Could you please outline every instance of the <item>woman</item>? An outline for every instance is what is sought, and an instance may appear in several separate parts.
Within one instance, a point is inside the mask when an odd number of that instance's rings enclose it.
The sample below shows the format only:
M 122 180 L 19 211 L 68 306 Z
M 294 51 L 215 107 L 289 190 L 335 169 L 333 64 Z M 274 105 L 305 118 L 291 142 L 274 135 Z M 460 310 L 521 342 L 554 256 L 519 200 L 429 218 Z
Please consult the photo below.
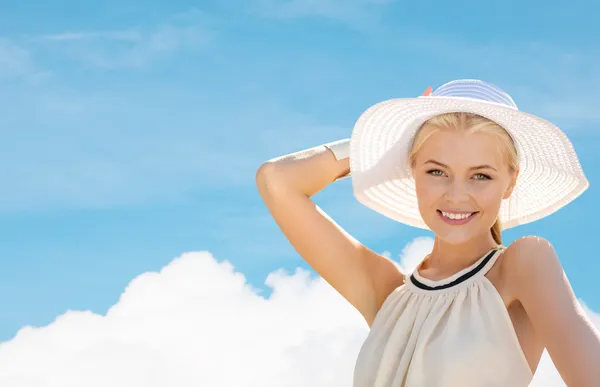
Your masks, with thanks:
M 568 386 L 600 386 L 600 336 L 580 308 L 551 244 L 540 237 L 525 236 L 504 247 L 499 230 L 534 221 L 554 212 L 580 195 L 589 185 L 569 140 L 556 126 L 540 118 L 519 111 L 509 95 L 497 87 L 478 80 L 458 80 L 443 85 L 432 94 L 430 88 L 419 98 L 397 99 L 375 104 L 359 117 L 349 140 L 342 140 L 274 159 L 264 164 L 257 173 L 257 187 L 275 221 L 302 258 L 360 312 L 371 329 L 356 361 L 354 387 L 441 386 L 457 387 L 528 386 L 545 347 Z M 405 224 L 430 230 L 436 235 L 433 249 L 412 273 L 403 273 L 393 262 L 369 249 L 345 232 L 309 199 L 331 182 L 351 175 L 355 197 L 369 208 Z

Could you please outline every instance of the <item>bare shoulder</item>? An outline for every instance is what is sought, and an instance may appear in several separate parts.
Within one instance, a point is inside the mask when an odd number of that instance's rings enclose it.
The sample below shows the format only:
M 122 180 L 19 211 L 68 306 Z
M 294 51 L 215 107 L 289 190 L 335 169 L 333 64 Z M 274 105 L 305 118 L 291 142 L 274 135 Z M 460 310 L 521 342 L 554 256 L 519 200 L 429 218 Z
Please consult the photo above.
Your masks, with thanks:
M 514 295 L 518 298 L 518 294 L 530 287 L 546 283 L 563 274 L 563 270 L 553 245 L 546 239 L 542 237 L 530 235 L 519 238 L 513 242 L 508 246 L 503 254 L 502 261 L 502 273 L 504 277 L 510 285 L 510 287 L 515 293 Z
M 505 260 L 511 263 L 509 265 L 516 265 L 520 268 L 525 269 L 529 268 L 532 269 L 537 268 L 537 266 L 546 265 L 549 263 L 558 259 L 554 248 L 550 241 L 542 237 L 530 235 L 519 238 L 512 243 L 507 247 L 505 252 L 506 256 Z

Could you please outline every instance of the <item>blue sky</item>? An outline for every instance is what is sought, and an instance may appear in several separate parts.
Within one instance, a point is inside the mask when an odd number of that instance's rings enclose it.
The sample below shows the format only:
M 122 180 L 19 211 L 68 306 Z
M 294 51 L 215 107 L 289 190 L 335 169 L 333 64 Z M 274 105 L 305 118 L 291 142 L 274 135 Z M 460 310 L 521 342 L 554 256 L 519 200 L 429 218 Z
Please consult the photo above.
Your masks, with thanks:
M 511 94 L 521 109 L 554 121 L 570 136 L 592 187 L 575 202 L 546 219 L 504 232 L 506 244 L 522 235 L 535 234 L 551 239 L 577 294 L 592 310 L 600 312 L 599 261 L 593 247 L 599 229 L 593 212 L 599 193 L 600 116 L 597 112 L 600 85 L 597 4 L 575 0 L 567 7 L 562 3 L 504 1 L 491 4 L 480 2 L 405 2 L 389 0 L 267 0 L 190 2 L 186 1 L 100 2 L 66 0 L 40 3 L 0 1 L 0 169 L 3 180 L 0 201 L 0 341 L 10 340 L 22 326 L 45 326 L 68 310 L 90 310 L 101 315 L 117 302 L 130 281 L 142 273 L 158 270 L 185 252 L 209 250 L 218 260 L 228 260 L 255 286 L 271 291 L 264 283 L 267 274 L 282 267 L 289 271 L 305 266 L 272 222 L 256 191 L 253 176 L 259 165 L 269 158 L 349 136 L 356 117 L 371 104 L 389 98 L 419 95 L 429 84 L 435 87 L 455 78 L 478 78 L 497 84 Z M 429 233 L 397 224 L 357 204 L 348 179 L 325 189 L 314 200 L 352 234 L 376 251 L 389 251 L 395 259 L 409 241 Z

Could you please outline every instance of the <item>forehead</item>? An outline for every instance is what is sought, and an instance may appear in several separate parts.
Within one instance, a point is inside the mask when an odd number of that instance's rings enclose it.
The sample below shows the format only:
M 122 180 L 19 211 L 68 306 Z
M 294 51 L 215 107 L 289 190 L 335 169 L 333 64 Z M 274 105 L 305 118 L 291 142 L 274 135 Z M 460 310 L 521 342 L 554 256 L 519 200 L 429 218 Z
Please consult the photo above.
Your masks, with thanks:
M 494 166 L 499 166 L 506 162 L 501 144 L 496 136 L 484 133 L 469 133 L 465 131 L 449 130 L 439 130 L 430 135 L 424 143 L 416 156 L 416 162 L 424 162 L 431 159 L 441 162 L 451 167 L 454 165 L 468 167 L 476 165 L 488 164 Z

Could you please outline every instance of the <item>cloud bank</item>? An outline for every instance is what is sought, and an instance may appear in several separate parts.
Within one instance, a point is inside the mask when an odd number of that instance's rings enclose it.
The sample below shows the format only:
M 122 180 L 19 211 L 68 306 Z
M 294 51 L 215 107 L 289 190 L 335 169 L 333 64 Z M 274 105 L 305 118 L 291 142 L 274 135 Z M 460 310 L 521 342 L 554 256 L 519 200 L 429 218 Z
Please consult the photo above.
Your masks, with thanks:
M 12 340 L 0 344 L 0 385 L 15 387 L 80 387 L 126 387 L 190 386 L 287 387 L 351 387 L 353 366 L 360 347 L 367 334 L 367 326 L 359 314 L 321 278 L 300 269 L 291 274 L 281 271 L 270 273 L 265 283 L 273 290 L 267 299 L 227 262 L 219 262 L 208 251 L 183 254 L 157 273 L 145 273 L 131 281 L 116 304 L 104 316 L 84 311 L 68 311 L 48 326 L 37 328 L 24 326 Z M 546 354 L 532 386 L 560 386 L 564 385 Z M 417 239 L 404 250 L 401 265 L 406 268 L 418 262 L 424 249 L 432 240 Z M 600 324 L 600 315 L 592 315 L 596 324 Z

